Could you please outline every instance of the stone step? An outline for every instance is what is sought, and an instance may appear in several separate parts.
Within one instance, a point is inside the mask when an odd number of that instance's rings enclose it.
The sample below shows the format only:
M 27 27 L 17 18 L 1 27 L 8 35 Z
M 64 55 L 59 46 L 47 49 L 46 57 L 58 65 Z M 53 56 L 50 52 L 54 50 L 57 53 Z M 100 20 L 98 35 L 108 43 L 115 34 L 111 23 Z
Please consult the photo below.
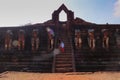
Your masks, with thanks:
M 72 55 L 67 56 L 69 55 L 64 55 L 62 56 L 56 56 L 56 58 L 72 58 Z
M 60 73 L 61 71 L 61 73 L 68 72 L 73 72 L 73 68 L 56 68 L 56 70 L 55 71 Z
M 70 53 L 66 54 L 62 53 L 64 54 L 60 54 L 56 56 L 56 58 L 59 57 L 66 58 L 67 57 L 71 58 L 73 56 L 69 54 Z
M 72 52 L 72 50 L 68 48 L 64 48 L 65 51 L 68 52 Z
M 62 55 L 64 56 L 56 56 L 56 58 L 65 58 L 63 59 L 68 58 L 72 58 L 71 54 L 69 57 L 68 55 L 66 56 Z
M 57 55 L 56 58 L 72 58 L 72 55 Z
M 70 46 L 71 45 L 69 41 L 63 41 L 64 43 L 65 44 Z
M 60 55 L 67 56 L 67 55 L 71 55 L 71 53 L 66 51 L 65 50 L 62 54 L 62 52 L 56 56 Z
M 66 64 L 66 61 L 56 61 L 56 64 Z M 67 64 L 72 64 L 72 61 L 67 61 Z
M 65 63 L 67 64 L 63 63 L 65 64 L 56 64 L 56 68 L 61 67 L 61 68 L 64 67 L 64 68 L 66 67 L 70 68 L 68 67 L 72 67 L 72 64 Z
M 63 44 L 65 44 L 65 46 L 69 46 L 68 47 L 72 45 L 68 42 Z
M 66 45 L 65 43 L 65 48 L 69 48 L 67 49 L 72 48 L 70 45 Z
M 61 60 L 59 61 L 64 61 L 71 60 L 73 59 L 68 57 L 66 58 L 56 58 L 56 61 Z
M 62 52 L 59 54 L 58 55 L 62 54 L 61 55 L 71 55 L 71 53 L 69 52 L 64 51 L 63 54 Z
M 71 51 L 72 48 L 64 47 L 65 50 L 70 51 Z

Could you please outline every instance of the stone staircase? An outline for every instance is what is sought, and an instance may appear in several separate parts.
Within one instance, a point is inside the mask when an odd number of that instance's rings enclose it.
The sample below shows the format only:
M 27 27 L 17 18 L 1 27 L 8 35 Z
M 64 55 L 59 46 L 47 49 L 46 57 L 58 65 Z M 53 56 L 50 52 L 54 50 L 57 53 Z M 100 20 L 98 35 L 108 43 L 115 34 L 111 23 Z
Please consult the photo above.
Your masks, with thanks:
M 67 31 L 66 33 L 63 29 L 61 32 L 63 33 L 60 33 L 60 36 L 63 41 L 65 45 L 65 52 L 63 53 L 61 53 L 55 56 L 54 59 L 54 67 L 53 72 L 58 73 L 70 72 L 74 72 L 75 70 L 74 64 L 75 66 L 74 61 L 73 55 L 72 51 L 73 53 L 72 49 L 72 45 L 69 38 L 68 39 Z

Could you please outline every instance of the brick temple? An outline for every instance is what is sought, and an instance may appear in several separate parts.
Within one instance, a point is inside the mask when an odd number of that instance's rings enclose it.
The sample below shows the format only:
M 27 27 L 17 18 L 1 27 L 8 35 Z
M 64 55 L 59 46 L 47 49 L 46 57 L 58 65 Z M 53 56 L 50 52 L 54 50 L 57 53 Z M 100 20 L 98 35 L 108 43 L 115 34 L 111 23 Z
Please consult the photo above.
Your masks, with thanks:
M 0 70 L 1 72 L 8 71 L 19 71 L 36 72 L 51 73 L 72 72 L 84 72 L 105 71 L 119 71 L 120 69 L 120 24 L 107 24 L 109 23 L 103 24 L 97 24 L 89 22 L 77 17 L 76 19 L 74 16 L 74 12 L 70 10 L 63 4 L 60 7 L 52 13 L 52 19 L 47 21 L 43 23 L 34 24 L 30 24 L 22 26 L 10 27 L 1 27 L 0 30 Z M 67 21 L 59 21 L 59 15 L 61 11 L 65 12 L 67 16 Z M 64 44 L 64 51 L 60 51 L 60 44 L 61 40 Z

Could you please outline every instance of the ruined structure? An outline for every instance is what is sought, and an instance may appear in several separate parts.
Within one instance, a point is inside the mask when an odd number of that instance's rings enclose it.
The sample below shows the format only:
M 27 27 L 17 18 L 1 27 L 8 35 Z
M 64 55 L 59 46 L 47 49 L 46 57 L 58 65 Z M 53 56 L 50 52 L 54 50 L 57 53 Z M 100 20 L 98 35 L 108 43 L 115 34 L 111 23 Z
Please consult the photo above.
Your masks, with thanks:
M 67 8 L 63 3 L 58 9 L 54 11 L 52 15 L 52 19 L 45 22 L 41 24 L 37 24 L 21 26 L 13 27 L 6 27 L 8 28 L 1 27 L 0 32 L 0 61 L 1 73 L 2 71 L 11 70 L 24 71 L 41 72 L 70 72 L 91 71 L 107 71 L 120 70 L 119 65 L 120 67 L 120 49 L 119 51 L 120 45 L 120 24 L 97 24 L 88 22 L 80 18 L 74 18 L 74 12 L 68 9 Z M 62 10 L 66 13 L 67 17 L 67 21 L 63 22 L 59 21 L 59 14 Z M 59 51 L 59 47 L 60 41 L 64 41 L 64 51 L 63 53 Z

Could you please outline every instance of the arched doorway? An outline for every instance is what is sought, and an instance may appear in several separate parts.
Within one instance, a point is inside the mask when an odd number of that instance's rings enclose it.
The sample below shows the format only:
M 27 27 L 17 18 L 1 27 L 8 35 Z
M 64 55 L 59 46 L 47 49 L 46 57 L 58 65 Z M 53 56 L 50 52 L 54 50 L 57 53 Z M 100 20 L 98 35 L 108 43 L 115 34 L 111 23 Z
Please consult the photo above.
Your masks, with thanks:
M 66 29 L 69 29 L 70 25 L 74 18 L 74 13 L 70 10 L 68 10 L 66 6 L 63 4 L 60 6 L 61 7 L 57 9 L 59 10 L 54 11 L 52 15 L 52 19 L 53 21 L 56 25 L 56 27 L 59 27 L 59 23 L 60 21 L 58 20 L 62 19 L 60 17 L 61 13 L 65 14 L 63 15 L 66 16 L 66 20 L 65 18 L 66 22 Z M 63 26 L 65 25 L 64 23 Z M 64 17 L 63 16 L 63 18 L 64 18 Z
M 67 15 L 64 10 L 62 10 L 59 15 L 59 20 L 60 22 L 64 22 L 67 21 Z
M 66 30 L 67 22 L 67 15 L 65 11 L 63 10 L 62 10 L 59 15 L 59 23 L 61 24 L 59 24 L 61 28 L 64 28 L 62 29 Z

